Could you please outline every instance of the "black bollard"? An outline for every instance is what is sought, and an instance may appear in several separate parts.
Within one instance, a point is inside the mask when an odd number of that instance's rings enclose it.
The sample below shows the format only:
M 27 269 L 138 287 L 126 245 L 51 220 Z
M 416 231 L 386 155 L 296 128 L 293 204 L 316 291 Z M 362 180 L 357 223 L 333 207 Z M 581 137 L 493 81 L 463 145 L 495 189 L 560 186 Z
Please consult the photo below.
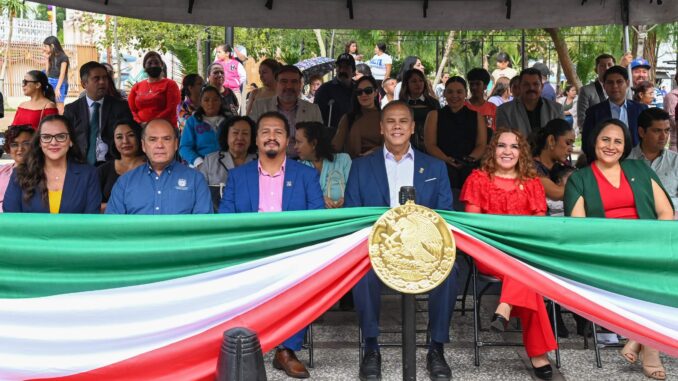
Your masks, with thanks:
M 257 334 L 247 328 L 237 327 L 224 332 L 222 344 L 218 360 L 216 376 L 216 381 L 265 381 L 267 380 L 260 343 Z

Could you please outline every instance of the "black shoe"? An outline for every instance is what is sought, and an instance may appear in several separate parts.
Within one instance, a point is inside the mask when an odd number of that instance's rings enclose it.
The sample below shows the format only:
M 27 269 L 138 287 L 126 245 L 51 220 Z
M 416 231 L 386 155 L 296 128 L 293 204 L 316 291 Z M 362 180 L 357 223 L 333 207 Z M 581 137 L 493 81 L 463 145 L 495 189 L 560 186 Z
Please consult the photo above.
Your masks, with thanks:
M 364 356 L 360 365 L 359 374 L 359 379 L 362 381 L 381 381 L 381 358 L 379 350 L 371 350 L 365 352 Z
M 500 314 L 496 313 L 495 313 L 491 321 L 490 327 L 492 331 L 497 332 L 505 332 L 508 326 L 509 322 L 505 317 Z
M 339 302 L 339 307 L 341 311 L 353 311 L 354 309 L 354 301 L 353 297 L 352 292 L 350 289 L 344 296 L 342 296 Z
M 427 369 L 429 373 L 430 379 L 433 381 L 447 381 L 451 380 L 451 370 L 444 357 L 444 353 L 440 350 L 432 349 L 427 352 Z
M 552 380 L 553 376 L 553 370 L 550 364 L 548 364 L 537 368 L 532 365 L 536 377 L 542 380 Z

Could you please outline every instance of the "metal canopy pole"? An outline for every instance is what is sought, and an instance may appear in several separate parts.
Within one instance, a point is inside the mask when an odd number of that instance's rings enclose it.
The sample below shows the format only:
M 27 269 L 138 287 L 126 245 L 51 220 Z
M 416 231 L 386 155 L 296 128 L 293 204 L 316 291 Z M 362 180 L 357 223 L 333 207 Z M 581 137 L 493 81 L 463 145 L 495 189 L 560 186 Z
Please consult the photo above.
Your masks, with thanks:
M 234 35 L 234 28 L 231 26 L 225 26 L 225 43 L 232 47 L 233 49 Z

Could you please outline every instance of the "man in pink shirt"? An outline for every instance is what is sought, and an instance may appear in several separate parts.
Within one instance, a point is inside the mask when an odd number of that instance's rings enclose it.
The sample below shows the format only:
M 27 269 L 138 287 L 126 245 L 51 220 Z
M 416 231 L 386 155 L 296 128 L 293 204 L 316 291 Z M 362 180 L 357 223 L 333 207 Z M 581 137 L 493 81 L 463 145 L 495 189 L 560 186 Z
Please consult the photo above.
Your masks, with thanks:
M 257 121 L 256 142 L 259 160 L 249 162 L 230 171 L 218 213 L 276 212 L 298 210 L 323 209 L 325 204 L 319 180 L 319 174 L 315 169 L 299 163 L 286 157 L 286 149 L 289 137 L 290 127 L 285 116 L 277 111 L 271 111 L 261 115 Z M 288 376 L 296 378 L 306 378 L 310 376 L 305 366 L 297 358 L 294 352 L 301 349 L 306 329 L 305 327 L 283 342 L 276 350 L 273 362 L 274 367 L 285 371 Z

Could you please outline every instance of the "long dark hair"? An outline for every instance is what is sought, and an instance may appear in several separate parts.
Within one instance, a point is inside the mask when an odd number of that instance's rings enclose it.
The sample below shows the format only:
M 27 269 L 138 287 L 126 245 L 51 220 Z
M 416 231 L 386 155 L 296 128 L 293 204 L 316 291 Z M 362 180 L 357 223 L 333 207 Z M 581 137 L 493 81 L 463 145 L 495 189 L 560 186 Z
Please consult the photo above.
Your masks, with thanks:
M 403 78 L 406 71 L 413 69 L 415 64 L 416 64 L 417 60 L 421 60 L 416 56 L 407 56 L 403 61 L 400 71 L 397 76 L 396 79 L 399 81 L 403 81 Z
M 49 83 L 47 75 L 43 72 L 38 70 L 32 70 L 27 73 L 30 76 L 41 85 L 42 93 L 46 98 L 52 102 L 55 102 L 55 95 L 54 88 Z
M 231 117 L 230 113 L 226 109 L 221 95 L 216 87 L 210 85 L 206 85 L 208 86 L 203 87 L 200 94 L 200 102 L 197 107 L 193 115 L 197 120 L 202 121 L 205 114 L 205 111 L 201 104 L 202 99 L 205 94 L 209 92 L 212 92 L 218 96 L 220 100 L 220 106 L 219 115 L 223 116 L 227 118 Z
M 424 89 L 423 94 L 426 104 L 434 109 L 439 109 L 439 102 L 434 96 L 431 89 L 430 85 L 428 81 L 422 72 L 416 69 L 411 69 L 404 72 L 401 89 L 399 96 L 399 99 L 405 100 L 409 100 L 409 93 L 408 82 L 413 76 L 417 76 L 421 78 L 424 83 Z
M 122 119 L 124 120 L 119 120 L 114 123 L 113 134 L 114 141 L 110 148 L 112 156 L 116 159 L 121 159 L 121 153 L 117 149 L 115 145 L 115 132 L 118 127 L 122 125 L 128 125 L 134 134 L 137 144 L 137 150 L 136 155 L 139 156 L 145 155 L 144 154 L 141 147 L 141 128 L 139 124 L 132 120 Z
M 503 96 L 505 92 L 509 90 L 509 81 L 507 80 L 502 80 L 502 78 L 506 78 L 507 77 L 502 77 L 497 80 L 490 96 L 490 97 L 497 96 Z
M 181 94 L 182 100 L 190 96 L 190 87 L 194 86 L 198 79 L 202 79 L 202 78 L 199 74 L 191 73 L 192 74 L 188 74 L 183 78 L 182 83 Z
M 67 153 L 67 161 L 71 162 L 82 163 L 84 162 L 82 153 L 79 147 L 74 141 L 75 134 L 74 129 L 69 119 L 59 115 L 49 115 L 42 119 L 38 127 L 37 132 L 33 138 L 32 142 L 32 146 L 26 157 L 25 161 L 16 168 L 18 183 L 24 194 L 23 199 L 27 202 L 32 198 L 35 193 L 39 192 L 43 201 L 46 203 L 48 198 L 47 181 L 44 171 L 45 163 L 45 155 L 41 148 L 40 135 L 42 130 L 42 126 L 47 122 L 52 122 L 57 121 L 62 123 L 66 128 L 72 143 Z
M 539 156 L 546 146 L 549 136 L 553 136 L 556 140 L 560 137 L 573 130 L 573 126 L 563 119 L 558 118 L 550 121 L 534 135 L 531 143 L 532 149 L 532 155 L 535 157 Z
M 358 100 L 358 96 L 352 93 L 350 111 L 346 115 L 348 123 L 348 129 L 350 130 L 354 122 L 358 119 L 363 115 L 362 108 Z M 354 89 L 358 89 L 358 85 L 364 81 L 368 81 L 376 92 L 378 87 L 376 80 L 371 76 L 362 76 L 355 84 Z M 376 95 L 374 98 L 375 109 L 380 110 L 380 104 Z
M 588 141 L 582 144 L 586 144 L 586 148 L 585 152 L 588 164 L 592 164 L 597 158 L 595 151 L 595 147 L 597 139 L 603 129 L 611 125 L 617 126 L 622 130 L 624 137 L 624 150 L 619 160 L 620 162 L 626 159 L 629 155 L 633 147 L 632 138 L 628 127 L 623 121 L 616 119 L 607 119 L 597 124 L 588 136 Z
M 231 128 L 238 122 L 243 121 L 247 123 L 250 128 L 251 138 L 250 145 L 247 150 L 247 153 L 254 153 L 257 151 L 256 140 L 256 123 L 248 116 L 236 116 L 227 120 L 224 125 L 221 129 L 218 136 L 218 140 L 219 146 L 221 151 L 229 151 L 228 140 L 228 134 Z
M 357 42 L 354 40 L 350 40 L 345 46 L 345 53 L 351 54 L 350 49 L 350 48 L 352 44 L 356 44 L 356 50 L 354 54 L 358 55 L 359 54 L 359 50 Z
M 312 142 L 316 142 L 315 150 L 316 158 L 322 160 L 326 159 L 331 162 L 335 159 L 335 152 L 330 142 L 331 140 L 328 135 L 327 130 L 323 124 L 318 122 L 300 122 L 296 124 L 297 133 L 300 130 L 304 130 L 305 135 L 309 143 Z
M 52 68 L 57 65 L 57 58 L 62 56 L 66 56 L 66 55 L 58 38 L 54 36 L 48 36 L 42 43 L 51 47 L 49 58 L 48 56 L 49 62 L 49 67 Z

